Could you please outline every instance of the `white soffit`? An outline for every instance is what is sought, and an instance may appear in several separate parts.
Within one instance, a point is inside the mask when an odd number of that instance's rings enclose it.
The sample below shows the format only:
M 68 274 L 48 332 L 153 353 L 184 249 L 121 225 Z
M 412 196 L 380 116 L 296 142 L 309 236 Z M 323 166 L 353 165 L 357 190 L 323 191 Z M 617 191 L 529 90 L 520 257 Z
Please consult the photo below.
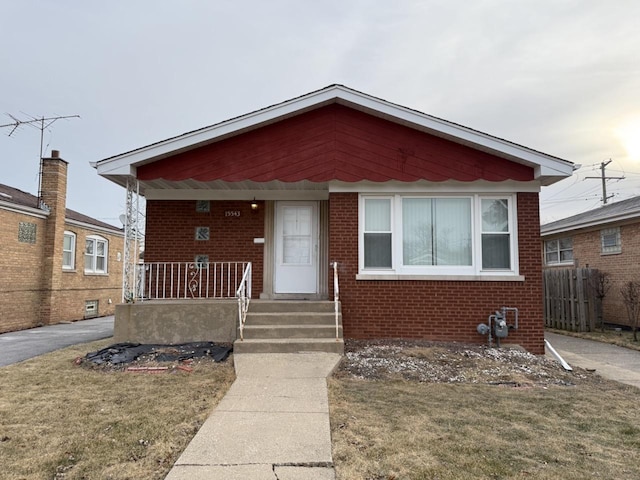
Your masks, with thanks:
M 350 182 L 335 181 L 329 182 L 329 193 L 359 193 L 363 192 L 374 193 L 417 193 L 421 194 L 428 193 L 442 194 L 461 193 L 465 194 L 472 193 L 497 193 L 530 192 L 535 193 L 539 192 L 541 187 L 539 182 L 523 182 L 510 180 L 502 182 L 493 182 L 482 180 L 471 182 L 464 182 L 452 180 L 440 182 L 432 182 L 424 180 L 413 182 L 405 182 L 397 181 L 379 182 L 363 181 L 350 183 Z

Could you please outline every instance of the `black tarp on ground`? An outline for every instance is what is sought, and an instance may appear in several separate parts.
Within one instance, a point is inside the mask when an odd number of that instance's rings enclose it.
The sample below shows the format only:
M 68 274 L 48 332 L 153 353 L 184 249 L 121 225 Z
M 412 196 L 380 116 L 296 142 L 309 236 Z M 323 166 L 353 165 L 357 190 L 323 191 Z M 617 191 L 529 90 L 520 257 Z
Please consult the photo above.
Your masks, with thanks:
M 232 351 L 232 347 L 227 345 L 218 344 L 211 342 L 193 342 L 184 344 L 172 345 L 128 343 L 120 343 L 112 345 L 98 351 L 86 354 L 85 359 L 97 365 L 101 365 L 106 363 L 114 365 L 134 362 L 142 355 L 150 356 L 157 361 L 177 361 L 208 356 L 217 362 L 224 361 Z

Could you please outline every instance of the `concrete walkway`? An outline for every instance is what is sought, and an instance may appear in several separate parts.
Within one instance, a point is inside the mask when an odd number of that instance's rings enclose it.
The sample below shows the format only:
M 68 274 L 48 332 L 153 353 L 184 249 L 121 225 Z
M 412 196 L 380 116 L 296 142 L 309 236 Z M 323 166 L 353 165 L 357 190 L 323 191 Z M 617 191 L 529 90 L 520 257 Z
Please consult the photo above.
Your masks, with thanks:
M 595 370 L 595 372 L 603 377 L 640 388 L 640 351 L 625 348 L 605 343 L 587 340 L 549 332 L 545 332 L 545 337 L 553 347 L 570 365 Z M 547 356 L 553 358 L 548 351 Z
M 106 338 L 113 336 L 114 316 L 106 316 L 92 319 L 33 328 L 25 330 L 0 334 L 0 366 L 5 366 L 73 345 Z
M 211 478 L 265 480 L 335 480 L 335 474 L 332 461 L 328 398 L 326 380 L 340 360 L 341 355 L 326 353 L 272 354 L 236 354 L 234 358 L 237 378 L 226 395 L 192 440 L 167 476 L 166 480 L 202 480 Z

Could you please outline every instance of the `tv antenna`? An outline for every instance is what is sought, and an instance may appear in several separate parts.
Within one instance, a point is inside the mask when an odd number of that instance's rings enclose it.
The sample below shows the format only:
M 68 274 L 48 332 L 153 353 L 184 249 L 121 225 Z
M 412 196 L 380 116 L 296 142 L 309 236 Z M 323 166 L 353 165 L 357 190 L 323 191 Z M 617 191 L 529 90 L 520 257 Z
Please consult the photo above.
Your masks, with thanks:
M 28 120 L 22 120 L 8 113 L 7 114 L 14 122 L 2 125 L 0 125 L 0 128 L 11 128 L 11 131 L 7 135 L 10 136 L 23 125 L 27 125 L 40 130 L 40 142 L 39 163 L 38 186 L 38 205 L 42 208 L 42 175 L 43 163 L 42 165 L 43 151 L 44 131 L 49 128 L 52 124 L 61 119 L 80 118 L 79 115 L 58 116 L 50 117 L 36 117 L 28 114 L 24 114 L 31 118 Z

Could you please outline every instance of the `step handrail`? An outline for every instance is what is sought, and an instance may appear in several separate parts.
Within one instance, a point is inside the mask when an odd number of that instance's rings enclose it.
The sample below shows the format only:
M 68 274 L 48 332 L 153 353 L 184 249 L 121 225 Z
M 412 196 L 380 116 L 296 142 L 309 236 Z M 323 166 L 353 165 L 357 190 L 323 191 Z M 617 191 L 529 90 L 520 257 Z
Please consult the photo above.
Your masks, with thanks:
M 334 295 L 335 326 L 336 330 L 336 341 L 339 341 L 339 289 L 338 268 L 338 264 L 335 260 L 333 263 L 332 261 L 333 273 Z
M 251 297 L 251 281 L 252 263 L 248 262 L 246 266 L 239 286 L 236 292 L 236 296 L 238 301 L 238 308 L 239 330 L 240 340 L 243 341 L 243 331 L 246 319 L 248 309 Z

